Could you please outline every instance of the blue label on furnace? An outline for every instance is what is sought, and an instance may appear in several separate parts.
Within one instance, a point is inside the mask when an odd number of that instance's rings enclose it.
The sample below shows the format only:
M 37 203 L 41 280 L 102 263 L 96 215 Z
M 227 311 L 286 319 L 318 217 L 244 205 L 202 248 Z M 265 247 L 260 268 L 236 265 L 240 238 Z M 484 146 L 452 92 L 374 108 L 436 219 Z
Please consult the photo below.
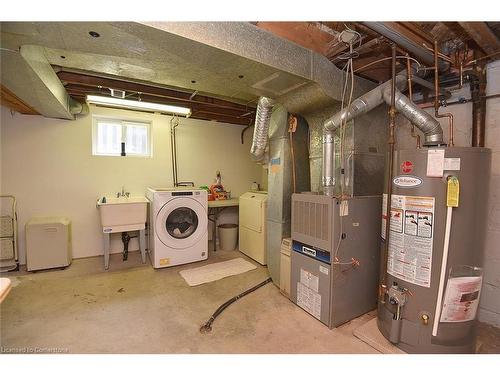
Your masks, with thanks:
M 307 245 L 297 241 L 293 241 L 292 248 L 294 251 L 305 255 L 323 262 L 330 264 L 331 260 L 330 259 L 330 252 L 321 249 L 316 247 Z

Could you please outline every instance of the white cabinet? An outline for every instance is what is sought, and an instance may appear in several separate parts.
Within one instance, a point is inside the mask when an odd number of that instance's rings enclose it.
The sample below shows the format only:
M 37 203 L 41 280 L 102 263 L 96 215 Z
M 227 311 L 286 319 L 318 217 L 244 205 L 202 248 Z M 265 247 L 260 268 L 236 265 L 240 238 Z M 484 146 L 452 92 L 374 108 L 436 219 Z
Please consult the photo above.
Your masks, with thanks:
M 266 241 L 266 221 L 267 199 L 267 194 L 262 192 L 247 192 L 240 196 L 239 201 L 239 250 L 264 266 L 267 262 Z

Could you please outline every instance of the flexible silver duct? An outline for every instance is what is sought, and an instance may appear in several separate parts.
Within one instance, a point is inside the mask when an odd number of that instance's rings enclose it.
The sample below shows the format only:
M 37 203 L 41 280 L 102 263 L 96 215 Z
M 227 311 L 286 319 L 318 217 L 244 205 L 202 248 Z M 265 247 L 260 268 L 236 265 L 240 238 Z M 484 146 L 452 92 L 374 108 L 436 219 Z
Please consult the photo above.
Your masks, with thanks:
M 368 112 L 384 102 L 390 105 L 391 99 L 391 79 L 383 84 L 354 100 L 349 108 L 345 108 L 328 119 L 324 122 L 323 137 L 323 174 L 322 181 L 324 194 L 329 195 L 333 194 L 333 187 L 335 184 L 334 154 L 335 156 L 333 134 L 343 121 L 347 122 L 359 116 Z M 424 133 L 425 139 L 424 145 L 429 146 L 443 143 L 443 132 L 440 123 L 429 114 L 414 104 L 397 89 L 404 89 L 407 81 L 405 75 L 401 74 L 396 77 L 396 93 L 395 104 L 398 111 L 414 125 Z
M 275 103 L 274 100 L 266 97 L 260 97 L 256 111 L 256 116 L 254 129 L 253 140 L 250 152 L 254 161 L 259 162 L 266 163 L 266 150 L 268 142 L 268 134 L 270 121 L 273 107 Z

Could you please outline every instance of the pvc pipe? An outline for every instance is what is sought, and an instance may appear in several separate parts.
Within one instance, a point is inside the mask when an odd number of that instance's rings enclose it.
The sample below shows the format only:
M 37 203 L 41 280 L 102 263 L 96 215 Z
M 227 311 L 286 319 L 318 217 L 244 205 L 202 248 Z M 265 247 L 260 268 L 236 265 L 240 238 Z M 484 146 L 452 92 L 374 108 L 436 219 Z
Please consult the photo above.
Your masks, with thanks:
M 446 272 L 446 268 L 449 248 L 449 244 L 451 229 L 451 224 L 453 208 L 449 206 L 447 209 L 446 225 L 445 230 L 445 235 L 441 268 L 440 277 L 440 281 L 438 291 L 438 295 L 433 325 L 432 336 L 437 336 L 438 327 L 440 318 L 443 295 L 444 284 Z

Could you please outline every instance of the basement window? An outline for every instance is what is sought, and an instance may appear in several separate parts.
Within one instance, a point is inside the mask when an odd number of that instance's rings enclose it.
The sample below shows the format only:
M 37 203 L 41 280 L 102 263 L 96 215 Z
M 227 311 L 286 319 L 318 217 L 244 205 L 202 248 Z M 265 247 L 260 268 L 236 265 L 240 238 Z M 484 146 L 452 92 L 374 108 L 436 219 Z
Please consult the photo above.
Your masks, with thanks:
M 124 156 L 151 157 L 151 148 L 150 123 L 125 120 L 110 118 L 106 118 L 94 117 L 93 121 L 92 154 L 99 156 Z

